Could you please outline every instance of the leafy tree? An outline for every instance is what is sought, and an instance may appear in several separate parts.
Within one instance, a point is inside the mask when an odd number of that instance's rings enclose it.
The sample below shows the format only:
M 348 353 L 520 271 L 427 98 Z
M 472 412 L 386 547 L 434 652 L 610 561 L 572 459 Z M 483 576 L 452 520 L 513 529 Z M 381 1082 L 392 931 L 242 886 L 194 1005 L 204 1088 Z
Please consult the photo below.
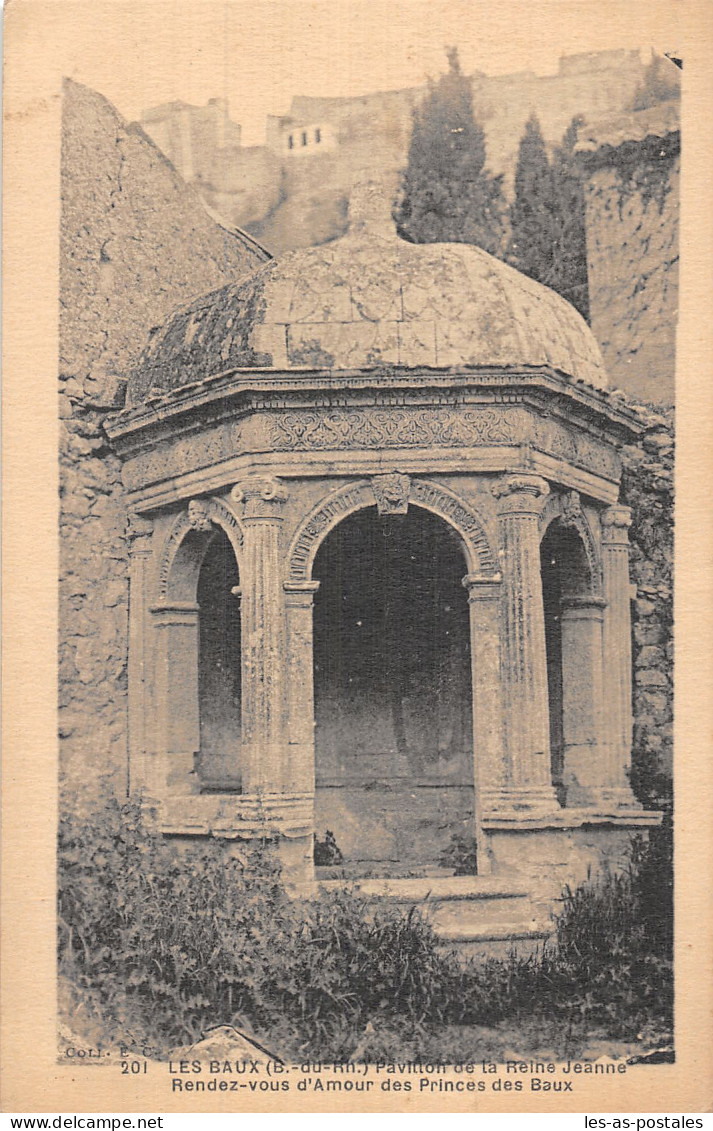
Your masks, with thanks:
M 506 257 L 513 266 L 562 295 L 587 318 L 588 298 L 585 221 L 583 191 L 574 156 L 578 133 L 584 119 L 574 117 L 550 162 L 537 118 L 533 115 L 528 121 L 520 143 L 515 178 L 515 196 L 510 209 L 511 236 Z
M 483 130 L 474 118 L 470 81 L 461 71 L 456 47 L 447 51 L 449 70 L 434 83 L 429 83 L 429 91 L 420 108 L 415 108 L 407 168 L 404 174 L 402 198 L 394 214 L 399 234 L 413 243 L 460 242 L 475 244 L 492 253 L 498 253 L 502 248 L 504 203 L 501 176 L 492 177 L 485 168 L 485 142 Z

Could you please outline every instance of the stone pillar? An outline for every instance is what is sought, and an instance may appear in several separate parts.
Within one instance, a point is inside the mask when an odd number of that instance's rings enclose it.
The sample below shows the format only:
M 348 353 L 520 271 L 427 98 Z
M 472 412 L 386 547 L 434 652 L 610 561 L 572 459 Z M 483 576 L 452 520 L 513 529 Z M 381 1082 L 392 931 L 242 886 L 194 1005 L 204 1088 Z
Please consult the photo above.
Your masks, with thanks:
M 200 746 L 198 678 L 199 624 L 199 605 L 189 602 L 167 602 L 152 608 L 156 637 L 153 715 L 155 728 L 154 753 L 147 777 L 147 789 L 152 797 L 162 798 L 168 794 L 199 793 L 199 784 L 195 768 L 195 756 Z
M 468 592 L 472 674 L 473 714 L 473 730 L 476 791 L 480 809 L 485 813 L 502 807 L 502 794 L 507 785 L 507 768 L 503 738 L 500 660 L 500 607 L 502 584 L 501 575 L 489 576 L 469 574 L 462 581 Z
M 601 802 L 615 808 L 639 807 L 631 790 L 628 774 L 631 763 L 632 723 L 632 671 L 628 529 L 631 524 L 631 511 L 628 507 L 616 505 L 608 508 L 601 514 L 603 583 L 606 604 L 603 627 L 604 713 L 604 736 L 607 752 L 606 780 L 602 781 Z
M 592 596 L 563 598 L 561 605 L 562 704 L 564 751 L 563 778 L 567 807 L 598 806 L 601 799 L 600 789 L 607 776 L 607 755 L 603 732 L 604 704 L 603 697 L 602 630 L 604 599 Z
M 543 603 L 540 561 L 539 517 L 549 491 L 546 480 L 530 474 L 512 474 L 505 476 L 493 486 L 493 493 L 498 501 L 499 540 L 504 582 L 501 625 L 501 680 L 507 773 L 507 783 L 503 792 L 503 806 L 526 813 L 545 815 L 559 809 L 551 779 L 548 694 Z
M 313 662 L 313 603 L 319 580 L 284 584 L 287 630 L 287 752 L 288 760 L 286 782 L 289 789 L 299 793 L 315 794 L 315 736 Z
M 243 504 L 242 521 L 244 536 L 241 564 L 242 714 L 243 792 L 283 792 L 285 782 L 285 617 L 280 554 L 281 511 L 288 494 L 280 481 L 272 477 L 253 476 L 235 486 L 231 494 L 234 501 Z
M 132 512 L 127 519 L 127 536 L 129 543 L 129 632 L 128 655 L 128 742 L 129 764 L 129 793 L 141 790 L 146 787 L 147 763 L 147 737 L 146 728 L 148 713 L 146 667 L 148 662 L 146 625 L 148 606 L 147 575 L 153 552 L 152 543 L 153 522 Z
M 473 711 L 474 794 L 474 818 L 478 874 L 487 874 L 491 869 L 486 835 L 483 830 L 483 816 L 503 806 L 503 790 L 506 784 L 506 767 L 503 742 L 501 691 L 500 684 L 500 618 L 501 576 L 470 574 L 462 579 L 467 590 L 469 607 Z

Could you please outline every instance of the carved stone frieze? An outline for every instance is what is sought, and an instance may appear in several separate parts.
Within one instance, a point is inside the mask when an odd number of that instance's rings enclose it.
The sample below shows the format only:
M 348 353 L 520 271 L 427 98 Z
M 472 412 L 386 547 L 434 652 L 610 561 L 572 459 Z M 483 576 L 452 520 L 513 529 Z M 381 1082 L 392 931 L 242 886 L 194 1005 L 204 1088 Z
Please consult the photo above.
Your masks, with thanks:
M 378 449 L 392 447 L 459 447 L 490 443 L 517 443 L 524 438 L 527 416 L 519 407 L 410 407 L 345 408 L 324 410 L 299 410 L 275 414 L 268 439 L 272 450 L 309 450 Z
M 391 473 L 372 477 L 371 483 L 378 511 L 380 515 L 399 514 L 405 514 L 408 510 L 410 483 L 410 476 L 398 473 Z
M 244 448 L 242 437 L 242 421 L 228 421 L 209 427 L 203 426 L 200 432 L 193 429 L 185 434 L 178 434 L 169 441 L 162 441 L 147 450 L 142 450 L 132 455 L 124 466 L 124 481 L 127 489 L 134 489 L 148 483 L 171 479 L 195 470 L 216 465 L 242 452 Z
M 621 466 L 619 456 L 612 446 L 584 433 L 576 433 L 575 437 L 576 447 L 576 456 L 574 462 L 585 469 L 612 481 L 618 481 L 621 474 Z

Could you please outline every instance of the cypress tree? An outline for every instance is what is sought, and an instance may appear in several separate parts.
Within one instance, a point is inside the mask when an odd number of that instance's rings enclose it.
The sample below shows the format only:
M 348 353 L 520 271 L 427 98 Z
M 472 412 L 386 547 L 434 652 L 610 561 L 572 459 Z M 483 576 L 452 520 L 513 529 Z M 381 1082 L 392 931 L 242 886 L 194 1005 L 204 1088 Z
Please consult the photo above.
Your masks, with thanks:
M 586 318 L 588 314 L 588 287 L 584 196 L 574 154 L 582 117 L 573 118 L 550 162 L 537 119 L 533 115 L 527 123 L 519 148 L 515 182 L 515 196 L 510 211 L 511 235 L 506 259 L 519 270 L 561 294 Z
M 575 149 L 580 128 L 584 123 L 584 119 L 578 116 L 573 119 L 566 131 L 560 145 L 554 150 L 552 166 L 555 201 L 556 233 L 553 266 L 553 280 L 548 284 L 571 303 L 587 319 L 589 315 L 588 281 L 584 192 L 580 175 L 575 160 Z
M 554 275 L 554 258 L 556 235 L 555 189 L 548 154 L 537 117 L 533 114 L 527 122 L 519 147 L 514 186 L 514 198 L 510 208 L 510 225 L 511 233 L 506 256 L 509 263 L 532 278 L 551 286 Z
M 483 130 L 474 118 L 470 81 L 461 71 L 456 47 L 447 51 L 449 70 L 434 83 L 429 83 L 429 91 L 420 107 L 415 108 L 407 167 L 403 176 L 402 196 L 395 212 L 397 228 L 402 237 L 414 243 L 449 242 L 473 243 L 492 253 L 498 253 L 502 246 L 504 204 L 502 190 L 502 177 L 492 177 L 485 168 L 485 142 Z

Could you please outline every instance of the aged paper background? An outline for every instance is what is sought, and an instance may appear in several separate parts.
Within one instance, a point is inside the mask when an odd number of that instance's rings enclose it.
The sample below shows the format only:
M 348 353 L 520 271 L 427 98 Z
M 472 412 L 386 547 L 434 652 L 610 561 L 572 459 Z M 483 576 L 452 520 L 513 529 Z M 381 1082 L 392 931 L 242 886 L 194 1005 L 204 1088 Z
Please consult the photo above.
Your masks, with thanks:
M 190 93 L 166 94 L 173 68 L 213 68 L 219 77 L 227 66 L 224 28 L 257 27 L 265 45 L 250 70 L 255 112 L 276 96 L 285 110 L 299 87 L 299 62 L 282 58 L 285 8 L 303 29 L 328 21 L 335 37 L 354 36 L 354 59 L 367 58 L 374 89 L 386 88 L 394 49 L 402 39 L 426 45 L 444 13 L 459 18 L 459 41 L 480 39 L 496 71 L 526 69 L 527 45 L 537 44 L 548 61 L 565 52 L 651 45 L 684 58 L 681 317 L 679 323 L 677 513 L 676 929 L 677 949 L 676 1064 L 632 1068 L 625 1075 L 582 1082 L 575 1096 L 514 1100 L 510 1097 L 370 1095 L 360 1101 L 290 1094 L 286 1110 L 305 1110 L 685 1112 L 710 1110 L 713 1093 L 711 894 L 713 779 L 711 689 L 712 586 L 711 483 L 712 212 L 713 10 L 705 0 L 598 0 L 542 3 L 351 0 L 284 3 L 139 0 L 10 0 L 5 13 L 4 308 L 4 662 L 2 1110 L 7 1111 L 137 1111 L 236 1110 L 229 1095 L 171 1096 L 165 1072 L 123 1079 L 116 1068 L 80 1068 L 56 1064 L 54 906 L 57 493 L 56 399 L 59 153 L 61 78 L 67 74 L 103 93 L 130 119 L 145 106 Z M 369 26 L 387 12 L 393 32 L 381 58 L 370 40 Z M 434 31 L 424 69 L 439 72 L 444 37 Z M 276 1110 L 269 1096 L 252 1100 L 246 1110 Z M 233 104 L 234 117 L 243 121 L 241 105 Z

